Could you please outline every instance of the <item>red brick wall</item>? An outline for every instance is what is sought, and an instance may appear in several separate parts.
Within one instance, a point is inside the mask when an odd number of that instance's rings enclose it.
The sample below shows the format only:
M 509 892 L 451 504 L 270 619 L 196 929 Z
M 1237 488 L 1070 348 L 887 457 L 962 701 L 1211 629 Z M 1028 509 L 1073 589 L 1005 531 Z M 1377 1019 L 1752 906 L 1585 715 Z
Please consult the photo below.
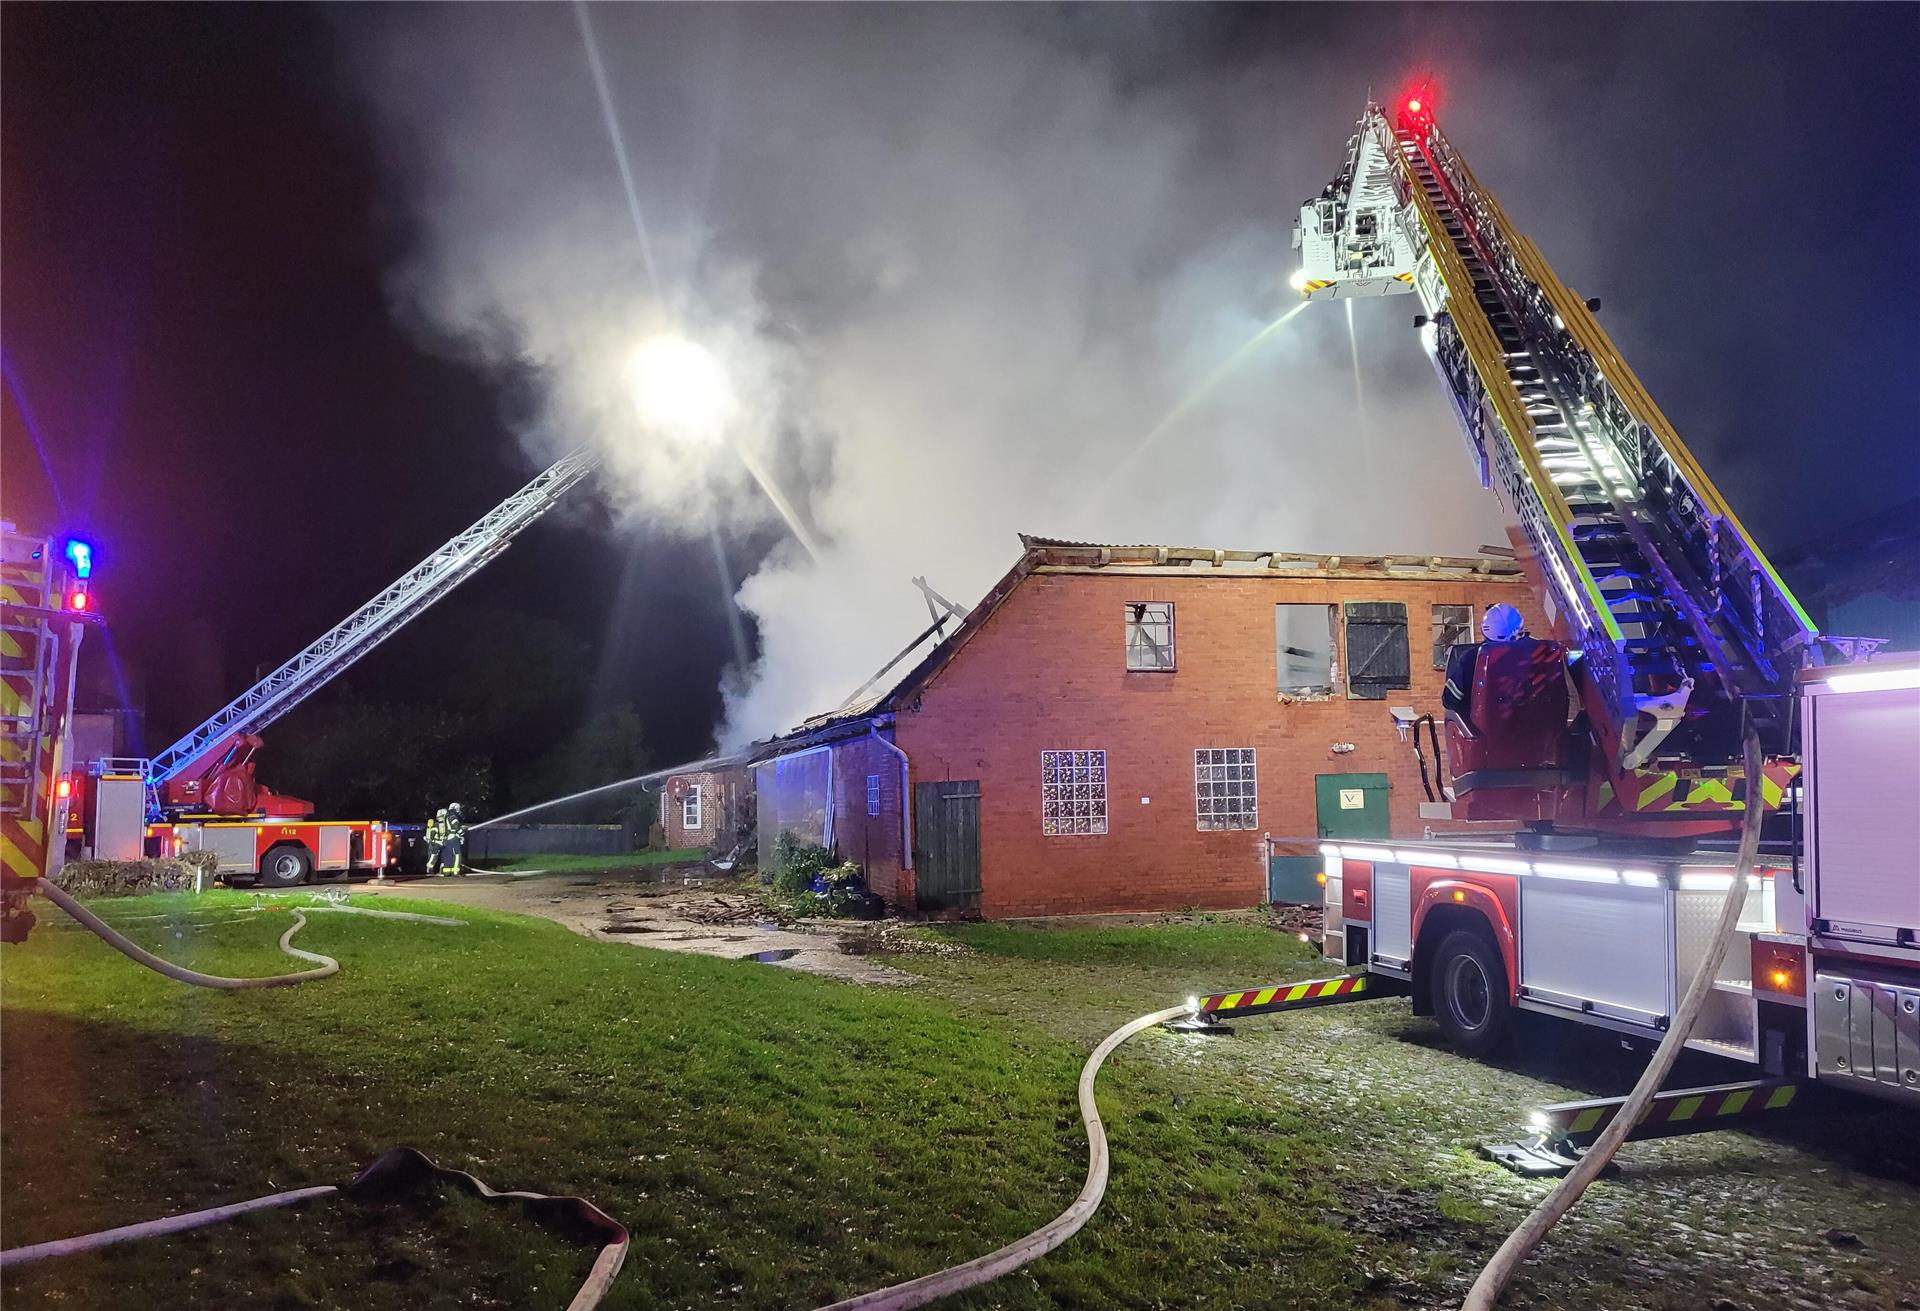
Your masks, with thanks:
M 987 917 L 1254 905 L 1266 896 L 1260 837 L 1315 833 L 1314 775 L 1326 773 L 1385 772 L 1393 831 L 1407 837 L 1422 831 L 1418 766 L 1390 723 L 1388 705 L 1410 705 L 1438 715 L 1442 672 L 1431 668 L 1431 605 L 1515 603 L 1542 632 L 1537 611 L 1525 586 L 1498 580 L 1299 579 L 1196 570 L 1192 575 L 1163 570 L 1148 576 L 1037 573 L 1023 580 L 997 613 L 896 721 L 895 738 L 910 756 L 914 781 L 977 779 L 981 782 L 982 913 Z M 1273 605 L 1292 602 L 1334 604 L 1347 601 L 1397 601 L 1407 605 L 1412 686 L 1380 700 L 1348 700 L 1343 625 L 1340 646 L 1341 686 L 1330 701 L 1280 701 Z M 1109 832 L 1100 836 L 1044 836 L 1041 827 L 1041 751 L 1084 748 L 1107 751 Z M 1199 831 L 1196 825 L 1192 752 L 1198 747 L 1256 747 L 1259 827 L 1251 831 Z M 1176 669 L 1169 673 L 1129 673 L 1124 666 L 1124 606 L 1133 601 L 1174 601 Z
M 711 846 L 724 829 L 730 833 L 737 823 L 742 799 L 750 794 L 745 771 L 720 770 L 696 772 L 671 776 L 663 787 L 660 818 L 669 848 L 691 848 Z M 700 825 L 690 829 L 684 822 L 684 799 L 689 789 L 695 786 L 701 789 Z
M 868 887 L 893 904 L 911 906 L 913 894 L 910 870 L 902 881 L 901 777 L 898 757 L 868 736 L 836 743 L 833 748 L 834 788 L 834 844 L 837 858 L 861 865 Z M 868 777 L 875 776 L 879 787 L 879 815 L 868 815 Z

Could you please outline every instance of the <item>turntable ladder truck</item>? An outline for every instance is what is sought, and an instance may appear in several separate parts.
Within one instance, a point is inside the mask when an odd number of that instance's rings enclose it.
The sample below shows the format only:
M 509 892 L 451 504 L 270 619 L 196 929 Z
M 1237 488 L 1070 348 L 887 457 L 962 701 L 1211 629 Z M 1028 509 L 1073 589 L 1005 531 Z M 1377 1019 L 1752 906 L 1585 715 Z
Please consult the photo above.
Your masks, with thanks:
M 149 854 L 172 855 L 199 849 L 216 853 L 221 875 L 289 887 L 318 874 L 384 871 L 398 858 L 387 824 L 374 820 L 312 820 L 312 803 L 276 793 L 254 781 L 255 757 L 262 743 L 259 734 L 488 563 L 596 468 L 598 457 L 584 448 L 572 451 L 380 591 L 358 609 L 159 754 L 114 774 L 100 769 L 101 778 L 124 778 L 144 790 L 146 822 L 143 838 Z
M 1710 941 L 1732 877 L 1731 857 L 1694 846 L 1729 842 L 1749 805 L 1763 805 L 1773 837 L 1688 1046 L 1753 1066 L 1757 1080 L 1664 1096 L 1641 1126 L 1648 1134 L 1788 1104 L 1808 1079 L 1920 1106 L 1920 662 L 1871 659 L 1877 642 L 1821 635 L 1622 358 L 1586 301 L 1563 284 L 1435 125 L 1430 87 L 1386 107 L 1368 104 L 1338 177 L 1299 211 L 1295 286 L 1312 300 L 1414 293 L 1421 307 L 1413 322 L 1457 415 L 1481 483 L 1500 497 L 1514 548 L 1544 604 L 1551 636 L 1453 648 L 1442 710 L 1453 785 L 1421 810 L 1425 817 L 1499 822 L 1500 835 L 1325 845 L 1326 954 L 1369 981 L 1368 993 L 1408 992 L 1460 1049 L 1478 1055 L 1502 1040 L 1514 1011 L 1539 1012 L 1657 1042 Z M 1605 1101 L 1549 1109 L 1548 1128 L 1578 1149 L 1612 1113 Z M 1765 767 L 1751 779 L 1740 763 L 1747 734 L 1758 736 Z

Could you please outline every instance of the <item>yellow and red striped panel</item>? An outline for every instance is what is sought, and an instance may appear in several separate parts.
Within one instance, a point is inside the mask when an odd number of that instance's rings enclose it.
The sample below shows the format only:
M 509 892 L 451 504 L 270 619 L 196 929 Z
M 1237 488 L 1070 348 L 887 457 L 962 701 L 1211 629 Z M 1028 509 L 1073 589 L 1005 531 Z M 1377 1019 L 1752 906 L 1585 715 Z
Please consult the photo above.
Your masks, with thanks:
M 1656 1095 L 1630 1136 L 1658 1136 L 1691 1128 L 1710 1127 L 1709 1122 L 1785 1109 L 1794 1103 L 1800 1085 L 1781 1083 L 1687 1090 Z M 1547 1107 L 1543 1112 L 1549 1126 L 1571 1138 L 1582 1139 L 1597 1135 L 1614 1118 L 1619 1106 L 1618 1098 L 1595 1104 L 1579 1104 L 1562 1108 Z
M 1255 1009 L 1281 1009 L 1287 1006 L 1318 1003 L 1337 997 L 1349 997 L 1366 992 L 1368 980 L 1364 974 L 1337 978 L 1276 985 L 1263 988 L 1209 995 L 1200 999 L 1199 1013 L 1218 1015 Z

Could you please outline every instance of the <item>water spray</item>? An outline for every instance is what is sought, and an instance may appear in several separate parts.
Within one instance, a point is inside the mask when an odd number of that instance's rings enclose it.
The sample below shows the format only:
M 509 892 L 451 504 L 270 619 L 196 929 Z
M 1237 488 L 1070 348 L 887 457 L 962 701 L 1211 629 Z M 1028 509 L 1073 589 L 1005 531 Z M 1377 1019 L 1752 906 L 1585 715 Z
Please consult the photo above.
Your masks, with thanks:
M 1204 400 L 1219 385 L 1242 366 L 1253 353 L 1282 327 L 1307 308 L 1308 302 L 1303 301 L 1264 326 L 1211 370 L 1147 432 L 1135 446 L 1113 464 L 1111 472 L 1098 486 L 1090 499 L 1090 508 L 1097 508 L 1146 453 L 1153 446 Z

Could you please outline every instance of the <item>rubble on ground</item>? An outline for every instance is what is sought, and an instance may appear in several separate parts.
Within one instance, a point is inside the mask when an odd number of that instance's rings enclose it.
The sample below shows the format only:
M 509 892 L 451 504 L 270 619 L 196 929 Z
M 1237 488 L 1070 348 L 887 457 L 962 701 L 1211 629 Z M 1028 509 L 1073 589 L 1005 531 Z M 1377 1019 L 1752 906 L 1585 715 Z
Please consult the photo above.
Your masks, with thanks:
M 66 862 L 55 877 L 57 884 L 70 893 L 81 897 L 138 896 L 168 892 L 196 890 L 196 867 L 201 872 L 203 886 L 210 881 L 217 858 L 211 852 L 188 852 L 177 858 L 124 861 L 102 860 L 78 860 Z
M 973 949 L 956 942 L 921 935 L 912 931 L 913 926 L 904 921 L 890 920 L 863 924 L 842 931 L 839 943 L 841 952 L 852 955 L 887 955 L 965 956 L 974 954 Z

